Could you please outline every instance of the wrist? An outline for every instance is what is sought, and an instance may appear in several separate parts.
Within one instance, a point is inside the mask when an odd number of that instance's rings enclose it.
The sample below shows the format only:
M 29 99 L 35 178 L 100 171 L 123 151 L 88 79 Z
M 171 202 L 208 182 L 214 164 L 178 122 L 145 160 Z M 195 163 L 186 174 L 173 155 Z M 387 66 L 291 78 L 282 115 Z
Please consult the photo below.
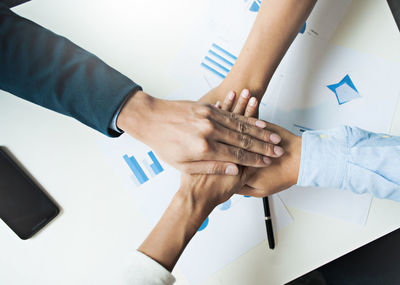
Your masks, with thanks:
M 149 235 L 138 249 L 140 251 L 153 259 L 170 271 L 172 270 L 183 251 L 210 212 L 208 212 L 197 203 L 193 198 L 188 189 L 180 187 L 182 188 L 176 193 L 171 202 L 158 223 Z
M 251 73 L 249 77 L 243 72 L 235 72 L 234 68 L 228 75 L 220 85 L 216 88 L 221 96 L 225 97 L 228 92 L 232 90 L 239 94 L 244 89 L 248 89 L 252 97 L 256 97 L 260 102 L 267 88 L 267 83 L 264 77 L 262 80 L 257 79 L 257 76 Z M 245 68 L 237 67 L 240 70 L 246 70 Z
M 143 127 L 146 126 L 146 121 L 148 117 L 149 111 L 152 109 L 156 99 L 144 92 L 140 90 L 131 95 L 131 96 L 122 108 L 116 123 L 118 128 L 128 133 L 134 137 L 140 140 L 143 136 Z
M 195 233 L 214 208 L 214 203 L 210 203 L 207 199 L 203 199 L 195 194 L 195 191 L 188 186 L 182 185 L 175 195 L 170 205 L 170 210 L 174 212 L 176 215 L 180 216 L 182 220 L 186 222 L 188 228 L 194 231 Z
M 289 183 L 291 186 L 297 184 L 300 169 L 301 155 L 302 137 L 300 136 L 295 136 L 290 147 L 290 153 L 291 159 L 289 177 Z

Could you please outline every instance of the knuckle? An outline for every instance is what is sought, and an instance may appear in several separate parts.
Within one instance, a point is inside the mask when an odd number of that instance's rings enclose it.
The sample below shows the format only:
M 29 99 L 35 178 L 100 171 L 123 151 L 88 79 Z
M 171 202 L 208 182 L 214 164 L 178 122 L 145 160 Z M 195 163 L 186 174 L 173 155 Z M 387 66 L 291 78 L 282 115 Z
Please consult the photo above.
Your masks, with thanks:
M 269 157 L 270 156 L 274 154 L 273 146 L 274 148 L 274 146 L 268 143 L 266 143 L 265 146 L 265 155 L 266 153 Z
M 264 141 L 268 141 L 269 143 L 270 139 L 270 132 L 266 130 L 263 130 L 262 133 L 262 140 Z
M 190 165 L 184 164 L 180 167 L 180 170 L 185 173 L 190 174 L 192 171 L 192 169 Z
M 236 121 L 237 119 L 237 115 L 234 113 L 230 113 L 232 112 L 228 113 L 229 119 L 232 121 Z
M 207 154 L 212 151 L 210 144 L 205 140 L 204 140 L 200 143 L 199 144 L 198 149 L 198 153 L 203 156 L 206 154 Z
M 239 148 L 240 149 L 236 149 L 235 151 L 235 155 L 238 161 L 240 161 L 240 162 L 244 160 L 245 158 L 245 152 L 244 150 Z
M 220 173 L 220 165 L 219 167 L 218 163 L 210 163 L 207 168 L 207 173 L 210 174 L 216 174 Z
M 240 135 L 241 146 L 245 149 L 247 149 L 251 147 L 253 143 L 253 141 L 249 136 L 245 135 Z
M 264 165 L 263 156 L 261 155 L 256 155 L 255 158 L 255 163 L 258 165 Z
M 215 127 L 213 123 L 210 120 L 206 119 L 202 121 L 201 127 L 201 131 L 203 135 L 208 136 L 214 132 L 215 131 Z
M 212 115 L 213 109 L 212 109 L 213 107 L 209 104 L 204 104 L 198 107 L 200 108 L 197 109 L 197 113 L 202 117 L 208 118 Z
M 248 129 L 247 124 L 241 121 L 239 121 L 238 124 L 238 131 L 241 133 L 245 133 L 247 130 Z

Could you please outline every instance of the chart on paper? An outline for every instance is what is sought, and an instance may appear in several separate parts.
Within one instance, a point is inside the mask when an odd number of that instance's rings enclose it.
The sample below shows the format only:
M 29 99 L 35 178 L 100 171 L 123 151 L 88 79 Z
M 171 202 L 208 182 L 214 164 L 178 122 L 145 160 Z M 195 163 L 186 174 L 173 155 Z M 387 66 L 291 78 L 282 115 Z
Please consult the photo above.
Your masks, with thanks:
M 160 163 L 153 152 L 152 150 L 147 153 L 148 157 L 142 160 L 142 167 L 134 155 L 129 156 L 126 154 L 123 155 L 123 158 L 129 168 L 132 172 L 131 178 L 135 185 L 139 186 L 148 181 L 150 177 L 154 177 L 159 174 L 164 170 Z M 149 163 L 148 159 L 152 160 Z M 145 170 L 143 170 L 146 169 L 146 173 Z

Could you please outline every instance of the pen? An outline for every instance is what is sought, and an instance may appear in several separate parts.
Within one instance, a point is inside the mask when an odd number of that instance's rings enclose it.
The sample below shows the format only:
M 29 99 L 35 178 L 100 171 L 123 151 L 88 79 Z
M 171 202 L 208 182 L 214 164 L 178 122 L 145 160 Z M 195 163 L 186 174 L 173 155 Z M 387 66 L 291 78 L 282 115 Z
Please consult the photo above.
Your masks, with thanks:
M 268 197 L 263 197 L 263 202 L 265 218 L 265 222 L 268 240 L 269 246 L 270 249 L 274 249 L 275 245 L 273 230 L 271 217 L 269 205 Z

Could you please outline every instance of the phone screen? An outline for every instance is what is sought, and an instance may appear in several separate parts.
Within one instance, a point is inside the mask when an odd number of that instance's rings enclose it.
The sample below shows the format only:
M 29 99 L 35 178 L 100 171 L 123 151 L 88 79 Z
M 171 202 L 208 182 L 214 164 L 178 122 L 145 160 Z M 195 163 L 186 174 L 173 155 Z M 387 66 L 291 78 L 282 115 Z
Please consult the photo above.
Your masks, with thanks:
M 6 152 L 4 148 L 0 147 L 0 218 L 22 239 L 27 239 L 41 229 L 59 213 L 59 209 L 50 199 L 33 181 L 13 160 Z

